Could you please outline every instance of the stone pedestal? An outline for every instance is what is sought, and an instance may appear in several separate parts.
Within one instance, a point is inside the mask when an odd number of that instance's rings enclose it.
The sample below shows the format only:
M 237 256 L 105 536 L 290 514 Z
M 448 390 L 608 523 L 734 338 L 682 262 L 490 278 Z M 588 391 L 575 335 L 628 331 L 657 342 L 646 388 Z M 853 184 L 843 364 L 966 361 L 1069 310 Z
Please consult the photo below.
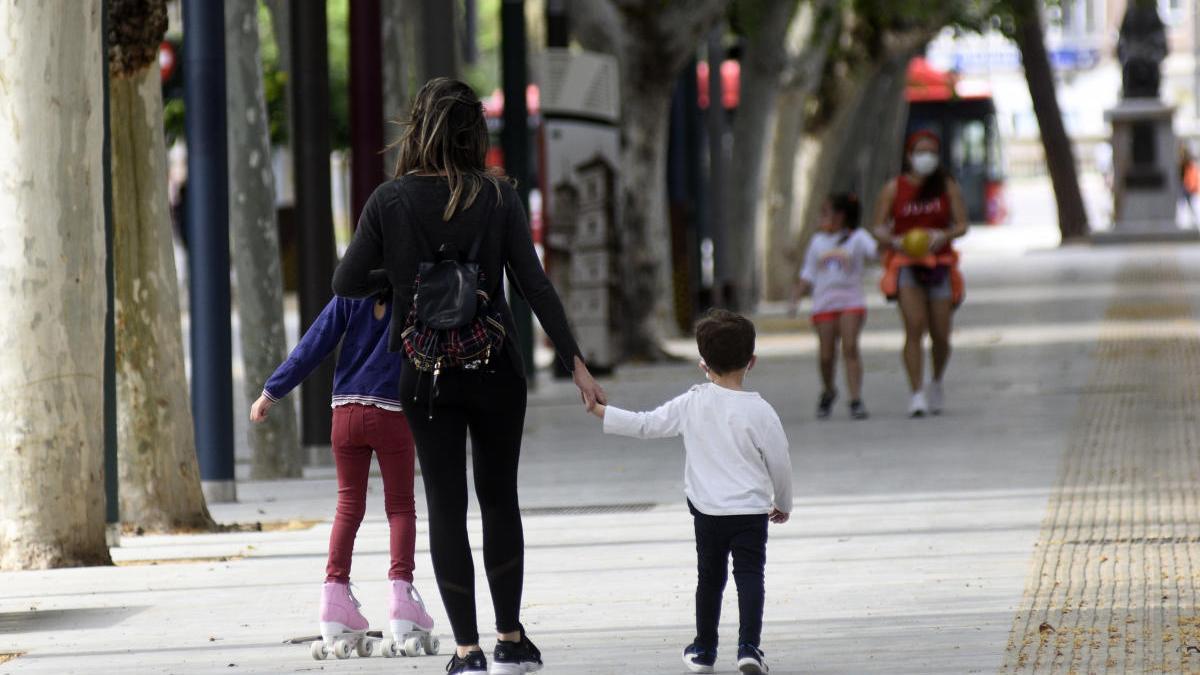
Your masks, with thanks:
M 1128 98 L 1104 114 L 1112 125 L 1114 221 L 1111 231 L 1093 233 L 1095 241 L 1124 241 L 1190 239 L 1199 238 L 1196 230 L 1183 230 L 1176 224 L 1176 211 L 1180 193 L 1177 140 L 1172 127 L 1174 108 L 1155 98 Z

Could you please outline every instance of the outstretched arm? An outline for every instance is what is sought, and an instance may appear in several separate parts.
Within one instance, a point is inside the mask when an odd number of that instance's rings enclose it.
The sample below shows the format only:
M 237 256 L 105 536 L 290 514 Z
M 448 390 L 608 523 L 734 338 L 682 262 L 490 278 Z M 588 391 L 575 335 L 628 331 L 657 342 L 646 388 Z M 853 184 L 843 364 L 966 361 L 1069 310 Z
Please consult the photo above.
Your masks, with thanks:
M 265 419 L 270 408 L 302 382 L 334 351 L 345 333 L 349 309 L 347 300 L 334 296 L 306 332 L 284 362 L 278 367 L 267 381 L 259 398 L 251 407 L 251 420 L 257 422 Z
M 690 391 L 667 402 L 650 412 L 634 412 L 606 405 L 597 415 L 604 419 L 603 429 L 604 433 L 647 439 L 677 436 L 682 432 L 683 416 L 690 396 Z

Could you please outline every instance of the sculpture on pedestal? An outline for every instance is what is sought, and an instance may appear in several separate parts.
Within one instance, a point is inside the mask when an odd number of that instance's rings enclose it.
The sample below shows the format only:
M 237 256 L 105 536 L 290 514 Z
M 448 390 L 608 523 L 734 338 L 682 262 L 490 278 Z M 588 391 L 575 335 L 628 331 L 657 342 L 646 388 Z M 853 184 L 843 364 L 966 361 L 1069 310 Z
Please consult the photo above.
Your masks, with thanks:
M 1158 98 L 1161 78 L 1160 65 L 1168 53 L 1165 25 L 1161 22 L 1155 2 L 1133 2 L 1127 9 L 1120 28 L 1116 54 L 1122 66 L 1122 98 Z
M 1176 224 L 1176 202 L 1179 191 L 1179 174 L 1175 165 L 1178 148 L 1172 125 L 1174 108 L 1160 100 L 1161 65 L 1168 52 L 1166 31 L 1154 0 L 1129 0 L 1120 29 L 1116 53 L 1122 68 L 1122 96 L 1117 105 L 1105 113 L 1112 126 L 1112 138 L 1114 177 L 1113 188 L 1113 229 L 1093 234 L 1093 240 L 1125 241 L 1153 238 L 1195 237 L 1196 231 L 1181 231 Z

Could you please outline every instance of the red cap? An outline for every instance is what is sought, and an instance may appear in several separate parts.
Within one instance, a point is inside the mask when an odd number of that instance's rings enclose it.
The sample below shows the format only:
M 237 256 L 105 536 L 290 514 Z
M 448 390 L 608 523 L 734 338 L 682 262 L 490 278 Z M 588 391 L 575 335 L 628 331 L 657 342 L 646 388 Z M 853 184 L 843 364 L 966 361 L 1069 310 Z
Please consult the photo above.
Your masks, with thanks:
M 932 142 L 940 149 L 940 137 L 934 132 L 928 129 L 922 129 L 912 132 L 907 138 L 905 144 L 905 154 L 910 153 L 915 145 L 922 140 L 928 140 Z

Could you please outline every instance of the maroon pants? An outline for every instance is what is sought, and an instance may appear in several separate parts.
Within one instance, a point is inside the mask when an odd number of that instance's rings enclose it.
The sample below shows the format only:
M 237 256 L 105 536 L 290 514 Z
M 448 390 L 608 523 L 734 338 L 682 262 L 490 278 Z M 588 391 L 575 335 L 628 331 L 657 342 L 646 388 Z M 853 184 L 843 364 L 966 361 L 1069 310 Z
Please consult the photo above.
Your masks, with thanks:
M 390 557 L 389 579 L 413 580 L 415 536 L 414 473 L 414 445 L 412 435 L 404 413 L 385 410 L 374 406 L 351 404 L 333 408 L 332 447 L 335 460 L 338 489 L 336 513 L 330 539 L 326 581 L 348 583 L 355 536 L 365 513 L 366 497 L 372 450 L 376 453 L 383 481 L 385 510 L 390 528 Z

